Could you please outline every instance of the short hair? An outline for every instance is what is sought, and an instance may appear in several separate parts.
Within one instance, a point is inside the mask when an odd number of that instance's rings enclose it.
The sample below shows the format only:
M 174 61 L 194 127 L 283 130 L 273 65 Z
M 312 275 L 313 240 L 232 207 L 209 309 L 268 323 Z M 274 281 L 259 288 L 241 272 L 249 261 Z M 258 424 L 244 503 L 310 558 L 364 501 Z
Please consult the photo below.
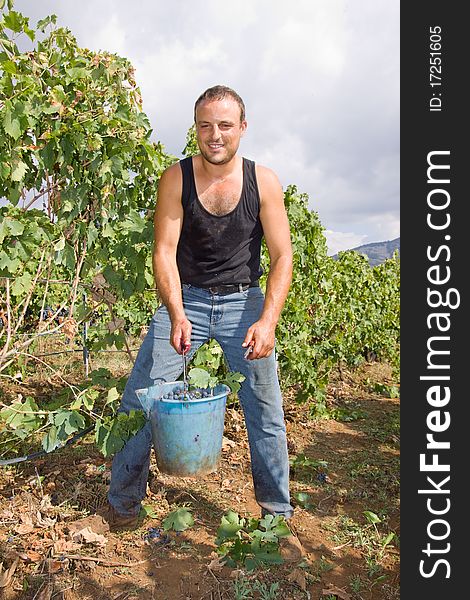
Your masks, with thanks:
M 245 121 L 245 106 L 241 97 L 232 89 L 223 85 L 217 85 L 207 89 L 207 90 L 202 93 L 196 101 L 194 108 L 194 120 L 196 123 L 196 109 L 204 101 L 222 100 L 230 96 L 239 105 L 240 111 L 240 122 Z

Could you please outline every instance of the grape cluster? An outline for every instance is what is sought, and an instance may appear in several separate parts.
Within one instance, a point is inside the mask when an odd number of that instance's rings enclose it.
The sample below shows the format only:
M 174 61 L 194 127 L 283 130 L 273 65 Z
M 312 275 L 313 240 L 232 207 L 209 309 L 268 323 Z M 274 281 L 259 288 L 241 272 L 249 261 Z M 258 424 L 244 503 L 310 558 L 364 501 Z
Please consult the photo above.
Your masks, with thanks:
M 209 397 L 213 395 L 210 390 L 205 389 L 201 388 L 197 388 L 190 390 L 186 390 L 182 387 L 177 387 L 172 391 L 168 392 L 162 396 L 162 400 L 167 400 L 186 401 L 197 400 Z
M 165 545 L 171 542 L 169 535 L 163 533 L 163 531 L 159 528 L 149 528 L 147 533 L 144 536 L 144 540 L 148 542 L 148 543 L 152 543 L 156 545 Z

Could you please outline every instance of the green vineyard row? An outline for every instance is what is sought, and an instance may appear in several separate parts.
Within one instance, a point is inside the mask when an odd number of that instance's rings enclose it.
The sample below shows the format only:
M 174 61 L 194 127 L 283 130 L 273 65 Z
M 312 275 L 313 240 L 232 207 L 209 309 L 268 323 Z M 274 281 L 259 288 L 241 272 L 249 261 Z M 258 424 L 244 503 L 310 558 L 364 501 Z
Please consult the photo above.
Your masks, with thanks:
M 151 268 L 154 208 L 160 174 L 177 159 L 165 152 L 161 143 L 150 141 L 152 131 L 130 61 L 113 54 L 80 48 L 70 30 L 56 27 L 54 15 L 41 20 L 33 30 L 26 16 L 12 10 L 3 14 L 0 23 L 0 196 L 8 201 L 0 210 L 0 377 L 11 378 L 31 355 L 44 331 L 61 333 L 74 340 L 80 324 L 91 319 L 104 325 L 106 333 L 89 333 L 89 350 L 129 347 L 128 337 L 139 335 L 158 305 Z M 342 364 L 355 365 L 373 355 L 399 370 L 399 256 L 372 268 L 365 257 L 354 252 L 341 252 L 337 260 L 328 256 L 324 230 L 316 213 L 308 209 L 308 197 L 291 184 L 285 191 L 285 203 L 290 221 L 294 254 L 294 273 L 291 289 L 277 331 L 277 356 L 283 387 L 295 387 L 298 399 L 322 403 L 331 370 Z M 2 435 L 12 433 L 22 440 L 42 428 L 44 449 L 52 450 L 70 435 L 96 421 L 96 441 L 105 454 L 113 453 L 139 425 L 139 416 L 114 418 L 121 384 L 102 372 L 79 387 L 70 386 L 52 410 L 42 410 L 32 398 L 13 400 L 2 394 L 0 417 L 6 428 Z M 225 368 L 220 349 L 212 342 L 199 350 L 194 362 L 220 375 Z M 187 156 L 195 152 L 194 133 L 190 128 L 184 152 Z M 20 35 L 29 38 L 31 49 L 23 53 L 15 42 Z M 262 259 L 264 270 L 269 272 L 269 259 L 264 247 Z

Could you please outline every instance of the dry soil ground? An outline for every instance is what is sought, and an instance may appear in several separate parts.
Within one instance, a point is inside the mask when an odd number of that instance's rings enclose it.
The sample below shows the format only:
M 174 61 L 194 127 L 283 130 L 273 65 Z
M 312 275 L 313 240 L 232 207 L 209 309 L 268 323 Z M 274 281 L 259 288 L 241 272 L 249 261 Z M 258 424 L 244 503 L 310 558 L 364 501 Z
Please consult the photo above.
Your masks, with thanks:
M 308 406 L 295 404 L 289 391 L 285 395 L 285 409 L 291 462 L 291 493 L 296 509 L 294 523 L 308 556 L 300 563 L 261 568 L 252 573 L 219 565 L 214 538 L 222 516 L 229 508 L 244 516 L 260 514 L 253 494 L 247 439 L 242 416 L 237 404 L 227 408 L 224 446 L 220 468 L 215 473 L 195 479 L 173 477 L 159 473 L 153 458 L 146 502 L 148 514 L 137 531 L 102 535 L 92 529 L 76 535 L 88 523 L 84 520 L 105 502 L 111 462 L 100 455 L 89 437 L 38 460 L 0 469 L 0 583 L 0 596 L 6 599 L 65 600 L 98 600 L 153 599 L 164 600 L 299 599 L 385 600 L 399 598 L 399 400 L 387 396 L 392 382 L 389 367 L 374 362 L 336 376 L 328 388 L 328 412 L 343 419 L 311 419 Z M 185 504 L 193 513 L 195 525 L 181 533 L 171 532 L 148 541 L 149 528 L 159 528 L 170 511 Z M 368 521 L 364 510 L 376 514 L 381 522 Z M 319 467 L 315 461 L 326 461 L 326 467 Z

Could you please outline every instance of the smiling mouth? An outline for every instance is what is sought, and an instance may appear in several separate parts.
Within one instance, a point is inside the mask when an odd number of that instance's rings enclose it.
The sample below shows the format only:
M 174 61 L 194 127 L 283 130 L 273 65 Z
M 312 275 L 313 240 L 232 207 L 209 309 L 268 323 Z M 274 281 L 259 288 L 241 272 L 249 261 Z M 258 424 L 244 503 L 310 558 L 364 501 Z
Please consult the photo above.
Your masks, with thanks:
M 208 145 L 211 149 L 216 150 L 222 148 L 223 148 L 223 144 L 208 144 Z

